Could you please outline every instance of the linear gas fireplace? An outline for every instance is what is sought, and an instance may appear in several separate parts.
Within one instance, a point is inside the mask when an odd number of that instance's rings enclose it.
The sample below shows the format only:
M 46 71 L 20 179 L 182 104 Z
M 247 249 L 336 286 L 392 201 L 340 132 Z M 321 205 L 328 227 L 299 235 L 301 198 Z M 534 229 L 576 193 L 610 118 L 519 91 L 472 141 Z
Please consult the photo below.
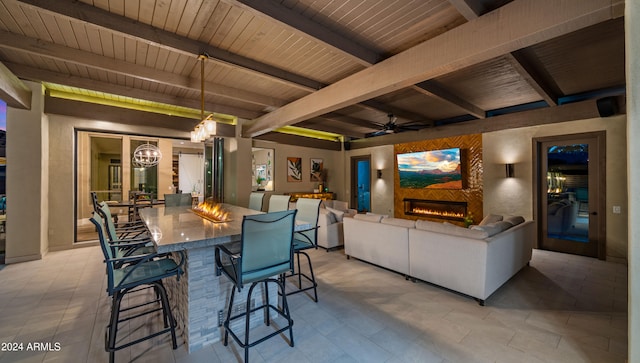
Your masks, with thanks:
M 432 200 L 412 199 L 404 199 L 404 213 L 407 215 L 421 216 L 425 217 L 434 218 L 457 221 L 463 221 L 465 216 L 467 215 L 467 202 L 447 201 Z

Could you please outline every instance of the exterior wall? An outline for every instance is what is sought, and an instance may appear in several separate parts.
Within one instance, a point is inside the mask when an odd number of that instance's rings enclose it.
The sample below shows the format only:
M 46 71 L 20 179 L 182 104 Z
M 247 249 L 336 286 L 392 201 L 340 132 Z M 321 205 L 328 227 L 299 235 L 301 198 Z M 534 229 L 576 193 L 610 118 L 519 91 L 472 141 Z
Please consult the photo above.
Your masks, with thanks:
M 608 260 L 627 261 L 627 227 L 628 211 L 626 207 L 627 193 L 626 150 L 626 115 L 612 117 L 568 122 L 556 124 L 499 131 L 483 134 L 485 171 L 484 176 L 485 193 L 484 198 L 484 213 L 522 215 L 526 218 L 533 218 L 533 158 L 532 139 L 540 137 L 606 130 L 606 214 L 607 246 L 606 254 Z M 505 179 L 504 163 L 514 163 L 515 178 Z M 622 213 L 613 215 L 612 210 L 613 205 L 622 206 Z

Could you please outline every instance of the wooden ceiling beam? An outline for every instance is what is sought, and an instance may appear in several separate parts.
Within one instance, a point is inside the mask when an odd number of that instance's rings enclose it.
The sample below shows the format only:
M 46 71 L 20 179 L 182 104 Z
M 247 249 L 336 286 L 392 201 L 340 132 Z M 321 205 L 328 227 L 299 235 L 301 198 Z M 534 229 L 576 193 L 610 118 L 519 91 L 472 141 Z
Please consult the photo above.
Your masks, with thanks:
M 564 122 L 596 118 L 600 118 L 595 99 L 558 106 L 520 112 L 464 122 L 415 131 L 384 135 L 379 137 L 356 140 L 351 141 L 351 149 L 356 149 L 416 141 L 444 138 L 479 133 L 495 132 L 496 131 Z
M 508 54 L 507 59 L 517 71 L 527 82 L 545 101 L 550 106 L 557 106 L 559 97 L 563 95 L 559 87 L 555 81 L 544 68 L 544 66 L 536 59 L 535 55 L 525 49 L 521 49 Z
M 416 89 L 420 92 L 430 96 L 435 96 L 459 107 L 469 114 L 481 119 L 486 118 L 486 112 L 479 107 L 468 102 L 445 89 L 434 80 L 427 80 L 416 85 Z
M 562 94 L 552 78 L 548 76 L 542 76 L 546 73 L 541 65 L 532 63 L 532 55 L 525 55 L 524 50 L 520 50 L 505 54 L 505 57 L 512 66 L 524 79 L 543 99 L 549 106 L 556 106 L 558 97 Z M 474 0 L 448 0 L 468 21 L 478 18 L 485 12 L 484 8 Z
M 367 67 L 377 63 L 384 58 L 383 55 L 365 47 L 334 30 L 303 16 L 272 0 L 222 0 L 232 5 L 239 6 L 259 16 L 265 16 L 270 19 L 278 21 L 281 25 L 286 26 L 302 35 L 309 36 Z M 407 121 L 415 121 L 424 120 L 424 116 L 396 108 L 392 111 L 387 104 L 382 107 L 372 106 L 371 101 L 366 107 L 377 112 L 392 113 L 401 119 L 407 119 Z M 451 95 L 442 98 L 440 93 L 430 92 L 428 96 L 439 98 L 446 102 L 453 103 L 477 117 L 485 111 L 479 112 L 479 108 Z M 418 86 L 410 86 L 420 93 L 424 94 L 425 90 Z M 452 101 L 457 99 L 457 103 Z M 467 105 L 467 107 L 460 106 Z
M 516 0 L 496 10 L 453 29 L 337 82 L 245 124 L 243 130 L 243 137 L 254 137 L 286 125 L 291 125 L 306 119 L 317 116 L 357 103 L 503 55 L 613 18 L 619 13 L 615 11 L 624 0 L 568 0 L 560 2 L 556 0 Z
M 192 91 L 201 91 L 200 80 L 116 59 L 109 58 L 92 53 L 4 31 L 0 31 L 0 47 L 44 57 L 50 58 L 131 77 L 143 80 L 180 88 Z M 205 82 L 205 93 L 218 97 L 224 97 L 261 106 L 276 107 L 283 106 L 285 102 L 270 96 L 266 96 L 216 83 Z
M 222 0 L 225 2 L 245 9 L 259 16 L 266 16 L 271 19 L 278 21 L 279 23 L 300 34 L 310 36 L 364 66 L 369 66 L 378 62 L 384 58 L 381 55 L 371 49 L 367 48 L 356 42 L 347 38 L 338 31 L 316 22 L 280 4 L 282 3 L 269 0 Z
M 335 112 L 331 112 L 320 116 L 322 118 L 342 123 L 348 125 L 354 125 L 360 127 L 376 130 L 380 129 L 381 124 L 367 120 L 351 116 L 340 114 Z
M 307 120 L 302 122 L 295 125 L 296 126 L 306 128 L 343 135 L 352 138 L 364 138 L 366 134 L 362 132 L 355 131 L 354 128 L 339 121 L 322 117 L 320 117 Z
M 5 101 L 7 105 L 14 108 L 31 110 L 31 100 L 32 92 L 14 73 L 1 62 L 0 63 L 0 99 Z
M 476 18 L 484 13 L 484 7 L 476 1 L 472 0 L 447 0 L 462 16 L 468 20 L 471 20 Z
M 270 132 L 260 136 L 258 139 L 268 141 L 275 142 L 279 144 L 292 145 L 310 148 L 340 151 L 342 147 L 342 143 L 335 141 L 324 140 L 307 137 L 276 132 Z
M 6 64 L 9 69 L 20 78 L 40 82 L 47 82 L 116 95 L 166 104 L 191 108 L 198 110 L 201 108 L 200 100 L 177 97 L 165 94 L 129 87 L 114 84 L 90 79 L 41 69 L 19 64 L 7 62 Z M 251 119 L 261 115 L 264 113 L 209 102 L 205 102 L 205 110 L 214 110 L 219 113 L 238 116 L 247 119 Z
M 55 114 L 95 120 L 108 121 L 125 124 L 142 126 L 157 127 L 186 132 L 191 131 L 198 124 L 199 120 L 192 119 L 176 116 L 172 116 L 104 105 L 52 97 L 47 95 L 45 98 L 45 113 Z
M 373 99 L 370 99 L 359 103 L 357 106 L 376 111 L 384 112 L 386 116 L 391 113 L 398 119 L 399 124 L 407 122 L 422 122 L 426 124 L 431 124 L 433 120 L 428 119 L 424 116 L 419 114 L 395 107 L 388 104 L 384 104 Z
M 58 0 L 54 1 L 42 0 L 17 0 L 20 2 L 38 9 L 67 17 L 75 21 L 100 27 L 121 34 L 126 37 L 171 51 L 189 55 L 195 58 L 199 55 L 206 53 L 211 60 L 234 66 L 259 76 L 307 91 L 311 91 L 321 88 L 324 84 L 302 76 L 230 52 L 225 50 L 148 25 L 98 8 L 76 0 Z

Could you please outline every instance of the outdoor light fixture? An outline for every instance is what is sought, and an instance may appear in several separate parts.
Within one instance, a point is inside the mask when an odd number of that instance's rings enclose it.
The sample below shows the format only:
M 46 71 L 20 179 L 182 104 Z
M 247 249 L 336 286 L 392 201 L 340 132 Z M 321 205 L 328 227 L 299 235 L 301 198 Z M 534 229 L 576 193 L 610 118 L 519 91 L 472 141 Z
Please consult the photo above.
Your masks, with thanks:
M 201 64 L 201 122 L 195 127 L 194 131 L 191 131 L 191 142 L 202 142 L 208 139 L 212 136 L 216 135 L 217 125 L 213 118 L 213 114 L 211 114 L 206 117 L 204 115 L 205 110 L 204 109 L 204 61 L 209 56 L 203 55 L 199 55 L 198 59 L 200 60 Z
M 377 178 L 380 179 L 382 178 L 382 171 L 381 169 L 377 169 Z
M 510 163 L 506 163 L 508 164 L 505 164 L 505 177 L 508 178 L 513 178 L 514 176 L 514 164 Z

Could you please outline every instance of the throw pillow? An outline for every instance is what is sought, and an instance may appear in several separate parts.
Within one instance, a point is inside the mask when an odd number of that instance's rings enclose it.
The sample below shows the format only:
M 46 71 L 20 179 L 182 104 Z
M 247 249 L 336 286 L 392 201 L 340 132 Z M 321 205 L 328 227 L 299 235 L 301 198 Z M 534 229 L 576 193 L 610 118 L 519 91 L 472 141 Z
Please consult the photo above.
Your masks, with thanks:
M 337 223 L 342 222 L 343 222 L 344 212 L 339 210 L 334 209 L 329 207 L 326 207 L 326 210 L 330 212 L 334 217 Z
M 510 223 L 514 226 L 515 226 L 524 222 L 526 220 L 521 216 L 512 216 L 507 218 L 506 218 L 503 220 Z
M 503 220 L 503 216 L 499 215 L 490 214 L 486 216 L 485 216 L 481 222 L 478 224 L 481 226 L 486 225 L 492 223 L 498 222 Z
M 502 232 L 514 226 L 509 222 L 505 221 L 500 221 L 498 222 L 490 223 L 482 226 L 478 225 L 476 226 L 472 226 L 471 229 L 476 230 L 485 231 L 488 235 L 490 237 Z

